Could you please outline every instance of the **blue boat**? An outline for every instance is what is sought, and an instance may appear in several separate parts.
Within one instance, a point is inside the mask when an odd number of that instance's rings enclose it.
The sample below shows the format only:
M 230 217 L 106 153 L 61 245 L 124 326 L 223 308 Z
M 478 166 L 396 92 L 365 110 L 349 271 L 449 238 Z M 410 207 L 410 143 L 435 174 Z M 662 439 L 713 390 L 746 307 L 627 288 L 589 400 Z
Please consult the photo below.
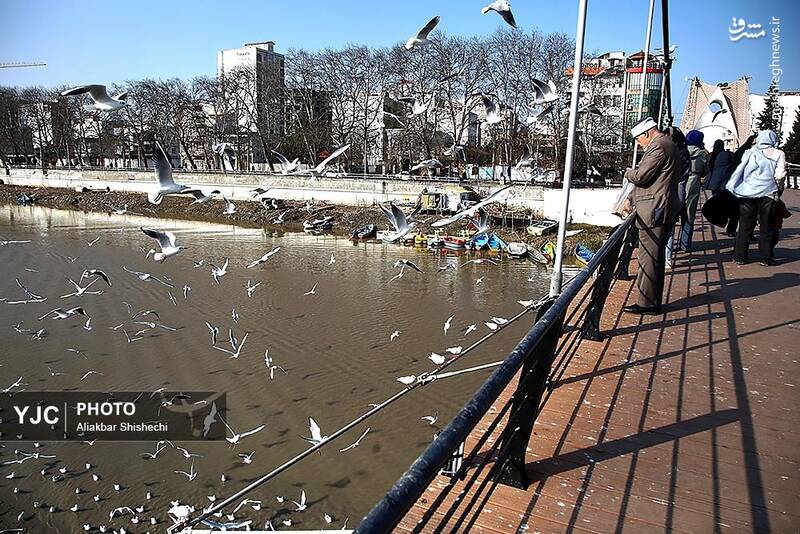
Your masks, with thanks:
M 594 254 L 594 252 L 579 243 L 576 245 L 574 253 L 578 263 L 585 267 L 591 260 Z
M 503 250 L 506 246 L 505 242 L 495 234 L 482 234 L 471 239 L 470 242 L 470 247 L 476 250 L 488 249 L 495 252 Z

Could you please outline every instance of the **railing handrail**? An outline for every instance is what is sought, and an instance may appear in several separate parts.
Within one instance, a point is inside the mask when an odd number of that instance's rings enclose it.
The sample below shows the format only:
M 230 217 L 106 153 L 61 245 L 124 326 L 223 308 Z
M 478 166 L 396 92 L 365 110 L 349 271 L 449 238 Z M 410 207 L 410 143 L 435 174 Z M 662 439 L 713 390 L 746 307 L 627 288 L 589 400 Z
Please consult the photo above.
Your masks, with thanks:
M 617 242 L 623 239 L 634 217 L 630 216 L 618 226 L 588 264 L 563 290 L 548 309 L 474 395 L 396 482 L 381 500 L 374 507 L 354 531 L 361 533 L 377 533 L 390 532 L 394 528 L 423 493 L 442 467 L 478 423 L 520 369 L 528 356 L 532 353 L 562 315 L 593 273 L 598 269 Z

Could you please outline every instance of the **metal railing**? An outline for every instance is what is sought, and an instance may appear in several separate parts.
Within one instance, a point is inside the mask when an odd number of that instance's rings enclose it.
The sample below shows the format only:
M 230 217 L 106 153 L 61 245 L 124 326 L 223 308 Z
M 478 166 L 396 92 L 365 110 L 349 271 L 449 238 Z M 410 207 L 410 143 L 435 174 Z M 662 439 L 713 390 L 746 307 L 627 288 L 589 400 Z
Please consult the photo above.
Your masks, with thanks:
M 489 476 L 501 483 L 526 489 L 530 482 L 525 469 L 525 457 L 535 419 L 552 392 L 553 384 L 559 379 L 584 339 L 601 340 L 600 319 L 605 302 L 614 281 L 627 273 L 627 264 L 630 260 L 634 239 L 633 217 L 629 217 L 613 231 L 603 246 L 595 254 L 585 269 L 572 279 L 558 296 L 548 301 L 539 309 L 537 320 L 532 328 L 466 404 L 378 503 L 355 530 L 360 533 L 390 533 L 421 496 L 443 466 L 454 457 L 454 452 L 461 451 L 468 436 L 521 369 L 518 385 L 510 401 L 501 409 L 468 458 L 455 474 L 459 476 L 465 473 L 464 469 L 477 457 L 480 448 L 507 413 L 508 421 L 499 437 L 492 446 L 498 452 L 491 454 L 482 454 L 484 463 L 494 456 L 495 461 Z

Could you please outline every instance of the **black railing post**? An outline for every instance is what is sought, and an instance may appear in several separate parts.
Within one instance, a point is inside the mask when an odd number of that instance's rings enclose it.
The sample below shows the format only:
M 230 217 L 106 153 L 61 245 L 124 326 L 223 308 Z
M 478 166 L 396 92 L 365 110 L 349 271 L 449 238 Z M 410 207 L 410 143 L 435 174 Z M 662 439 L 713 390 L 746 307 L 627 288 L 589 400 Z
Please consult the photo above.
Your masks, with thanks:
M 632 258 L 633 251 L 636 247 L 638 243 L 638 230 L 633 222 L 628 228 L 623 240 L 623 247 L 620 253 L 617 267 L 616 278 L 623 280 L 630 280 L 634 277 L 629 276 L 629 265 Z
M 612 280 L 617 272 L 618 263 L 621 258 L 621 250 L 623 247 L 623 241 L 614 244 L 600 265 L 598 269 L 597 279 L 593 288 L 588 307 L 587 313 L 583 327 L 583 337 L 590 340 L 599 341 L 603 339 L 600 329 L 600 321 Z
M 533 350 L 526 358 L 521 370 L 517 388 L 511 399 L 512 404 L 508 423 L 499 439 L 498 450 L 506 450 L 505 454 L 497 460 L 501 465 L 496 478 L 502 484 L 524 489 L 531 483 L 526 470 L 526 452 L 553 361 L 565 314 L 561 314 Z M 550 300 L 541 306 L 537 314 L 537 322 L 547 311 L 555 300 Z

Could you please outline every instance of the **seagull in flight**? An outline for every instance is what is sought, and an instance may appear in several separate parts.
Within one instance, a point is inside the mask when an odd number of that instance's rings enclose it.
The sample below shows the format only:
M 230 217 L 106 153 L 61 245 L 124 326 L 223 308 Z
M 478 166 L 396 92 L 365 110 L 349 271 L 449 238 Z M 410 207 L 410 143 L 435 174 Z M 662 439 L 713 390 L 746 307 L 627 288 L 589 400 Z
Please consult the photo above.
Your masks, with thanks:
M 269 350 L 268 347 L 265 351 L 265 363 L 270 373 L 270 380 L 274 380 L 274 371 L 277 369 L 281 370 L 284 374 L 288 375 L 288 372 L 282 367 L 273 363 L 273 358 L 269 354 Z
M 100 236 L 97 236 L 96 238 L 88 242 L 87 243 L 88 246 L 91 247 L 100 239 Z
M 454 313 L 446 320 L 443 327 L 444 335 L 447 335 L 448 330 L 449 330 L 451 323 L 454 317 Z
M 214 265 L 215 264 L 210 264 L 212 268 L 211 274 L 214 280 L 218 284 L 220 284 L 219 278 L 227 274 L 227 269 L 229 264 L 229 260 L 230 259 L 226 258 L 224 263 L 221 268 Z
M 266 262 L 271 257 L 277 253 L 282 248 L 279 246 L 274 248 L 265 254 L 261 257 L 253 261 L 247 265 L 247 268 L 253 268 L 257 266 Z
M 39 322 L 40 321 L 51 315 L 53 320 L 63 320 L 75 315 L 87 316 L 85 310 L 81 307 L 77 307 L 66 310 L 60 308 L 56 308 L 50 311 L 38 318 Z
M 301 436 L 302 439 L 310 443 L 314 446 L 316 446 L 322 443 L 329 438 L 327 436 L 323 436 L 321 430 L 319 426 L 313 418 L 309 417 L 309 428 L 311 436 L 310 438 L 305 437 Z
M 101 111 L 112 112 L 121 109 L 127 105 L 128 92 L 124 92 L 120 93 L 113 97 L 110 96 L 105 85 L 97 84 L 92 84 L 75 87 L 61 92 L 61 96 L 70 96 L 84 94 L 88 93 L 94 103 L 83 107 L 88 111 Z
M 427 102 L 422 97 L 408 96 L 397 97 L 397 101 L 411 106 L 411 116 L 419 116 L 427 111 L 434 100 L 432 95 Z M 442 166 L 440 162 L 438 166 Z
M 390 341 L 392 341 L 397 337 L 400 335 L 400 331 L 395 331 L 391 333 L 390 337 Z
M 225 215 L 232 215 L 236 213 L 236 207 L 233 202 L 232 202 L 223 195 L 222 197 L 225 204 L 225 209 L 223 213 Z
M 347 451 L 358 447 L 366 435 L 370 432 L 371 428 L 369 426 L 360 436 L 354 443 L 344 448 L 339 450 L 340 454 Z
M 418 45 L 426 45 L 430 43 L 428 36 L 432 30 L 436 27 L 440 20 L 440 16 L 435 16 L 414 36 L 408 39 L 404 47 L 409 50 Z
M 102 271 L 98 269 L 85 269 L 81 275 L 79 282 L 81 282 L 85 278 L 91 277 L 93 276 L 98 277 L 103 279 L 110 288 L 111 284 L 109 277 Z
M 227 353 L 231 355 L 230 358 L 238 358 L 249 334 L 249 332 L 245 333 L 240 344 L 233 335 L 232 330 L 230 332 L 230 341 L 232 348 L 232 350 L 225 349 L 225 348 L 214 345 L 213 348 Z
M 75 287 L 75 291 L 61 296 L 61 298 L 80 297 L 86 294 L 95 295 L 99 295 L 103 293 L 103 290 L 93 291 L 86 291 L 100 278 L 96 278 L 84 287 L 82 287 L 71 279 L 67 277 L 67 280 Z
M 292 174 L 304 173 L 303 174 L 307 173 L 311 175 L 311 178 L 317 178 L 325 172 L 325 168 L 335 159 L 347 150 L 351 146 L 348 144 L 335 149 L 331 154 L 315 167 L 309 169 L 305 171 L 296 171 Z
M 151 204 L 160 204 L 165 196 L 169 194 L 188 194 L 193 188 L 180 184 L 175 183 L 172 176 L 172 167 L 160 143 L 156 141 L 153 157 L 157 182 L 155 189 L 148 192 L 148 199 Z
M 283 165 L 283 172 L 288 174 L 293 172 L 297 170 L 299 166 L 299 159 L 297 158 L 290 162 L 284 155 L 280 153 L 275 150 L 271 150 L 272 154 L 277 158 L 281 165 Z
M 94 374 L 98 374 L 102 375 L 103 373 L 93 370 L 88 370 L 80 379 L 80 381 L 82 381 L 90 375 Z
M 484 107 L 486 118 L 486 122 L 489 124 L 495 124 L 502 121 L 503 117 L 500 115 L 499 110 L 497 104 L 484 94 L 481 94 L 482 102 Z
M 506 195 L 513 184 L 511 184 L 500 188 L 482 200 L 466 209 L 459 212 L 447 218 L 432 223 L 432 227 L 441 227 L 458 221 L 466 217 L 470 217 L 477 213 L 478 210 L 491 203 L 496 202 Z
M 266 427 L 263 424 L 251 430 L 238 434 L 229 426 L 225 419 L 220 416 L 220 418 L 223 422 L 232 435 L 230 438 L 226 437 L 227 441 L 235 446 L 243 438 L 261 431 Z
M 252 285 L 250 280 L 248 280 L 246 285 L 245 287 L 248 297 L 251 297 L 257 287 L 258 287 L 263 283 L 260 281 L 256 283 L 257 284 Z
M 155 276 L 148 273 L 135 271 L 128 269 L 125 265 L 122 269 L 134 275 L 142 281 L 148 282 L 149 281 L 155 281 L 165 286 L 170 288 L 174 288 L 174 285 Z
M 172 232 L 166 231 L 160 231 L 152 229 L 140 227 L 140 230 L 147 236 L 157 240 L 161 248 L 161 252 L 154 252 L 153 256 L 153 260 L 163 263 L 166 259 L 179 253 L 180 251 L 185 249 L 185 247 L 181 245 L 176 245 L 176 237 Z
M 305 294 L 304 292 L 304 296 L 315 295 L 316 293 L 317 284 L 315 283 L 313 287 L 308 291 Z
M 433 414 L 434 415 L 429 415 L 421 417 L 421 420 L 428 422 L 429 425 L 434 425 L 438 420 L 439 415 L 438 411 Z
M 399 266 L 405 267 L 406 266 L 410 267 L 420 273 L 424 272 L 415 264 L 411 261 L 406 259 L 399 259 L 395 262 L 394 267 L 396 268 Z
M 177 474 L 183 474 L 188 477 L 188 481 L 192 481 L 196 478 L 197 474 L 197 473 L 194 469 L 194 459 L 192 458 L 189 472 L 176 470 L 174 472 Z
M 303 511 L 307 509 L 306 498 L 306 494 L 304 490 L 302 490 L 301 493 L 300 502 L 299 502 L 292 500 L 290 501 L 295 504 L 296 508 L 295 512 L 299 512 Z
M 378 205 L 385 214 L 390 223 L 394 228 L 395 232 L 386 237 L 384 241 L 392 242 L 400 239 L 412 231 L 415 227 L 416 223 L 410 221 L 419 209 L 417 208 L 408 216 L 390 200 L 388 208 L 380 203 Z
M 219 332 L 219 328 L 216 326 L 212 325 L 208 322 L 205 322 L 206 326 L 207 326 L 211 333 L 212 346 L 216 345 Z
M 483 8 L 481 11 L 484 15 L 490 11 L 495 11 L 502 17 L 505 22 L 514 28 L 517 28 L 516 22 L 512 13 L 510 3 L 506 0 L 494 0 L 493 2 Z
M 199 188 L 185 190 L 185 193 L 191 194 L 195 199 L 191 204 L 201 204 L 206 203 L 213 199 L 213 195 L 220 194 L 220 190 L 216 189 L 206 192 Z

